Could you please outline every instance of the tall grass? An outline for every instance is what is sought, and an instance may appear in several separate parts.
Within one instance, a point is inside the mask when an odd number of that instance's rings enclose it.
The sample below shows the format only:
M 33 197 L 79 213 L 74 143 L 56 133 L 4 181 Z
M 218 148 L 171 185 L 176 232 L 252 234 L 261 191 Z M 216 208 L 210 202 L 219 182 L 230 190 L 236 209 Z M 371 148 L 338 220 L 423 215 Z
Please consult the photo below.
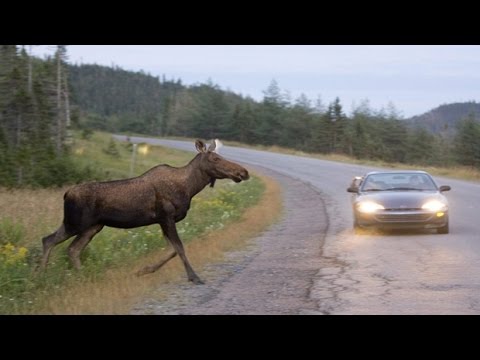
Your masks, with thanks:
M 48 270 L 44 273 L 35 274 L 34 270 L 41 254 L 41 237 L 55 231 L 62 221 L 63 195 L 65 188 L 41 190 L 0 190 L 0 314 L 31 313 L 52 313 L 51 299 L 59 296 L 66 291 L 87 284 L 94 284 L 116 269 L 135 264 L 153 252 L 162 251 L 167 245 L 157 225 L 127 230 L 107 228 L 98 234 L 82 255 L 83 267 L 80 273 L 72 269 L 66 254 L 68 241 L 56 247 L 51 257 Z M 191 208 L 186 218 L 178 224 L 178 230 L 182 239 L 187 243 L 209 232 L 224 228 L 229 224 L 239 220 L 246 209 L 256 204 L 265 190 L 264 182 L 253 175 L 250 181 L 237 184 L 226 180 L 218 181 L 214 189 L 208 188 L 193 199 Z M 103 176 L 115 178 L 126 177 L 130 170 L 131 152 L 126 144 L 116 143 L 117 151 L 112 151 L 112 145 L 108 143 L 108 136 L 96 133 L 92 141 L 78 140 L 74 149 L 78 162 L 100 169 L 105 172 Z M 150 147 L 147 155 L 142 158 L 139 154 L 134 174 L 142 173 L 158 163 L 168 163 L 174 166 L 184 165 L 192 158 L 192 154 L 163 148 Z

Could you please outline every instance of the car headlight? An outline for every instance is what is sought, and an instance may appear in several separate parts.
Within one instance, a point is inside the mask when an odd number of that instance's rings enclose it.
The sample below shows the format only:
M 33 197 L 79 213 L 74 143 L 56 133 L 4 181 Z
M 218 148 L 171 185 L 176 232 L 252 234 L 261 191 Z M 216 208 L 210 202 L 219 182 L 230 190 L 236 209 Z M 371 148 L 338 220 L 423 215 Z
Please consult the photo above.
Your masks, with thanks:
M 377 203 L 369 201 L 365 201 L 357 204 L 357 209 L 359 212 L 366 213 L 372 213 L 378 210 L 381 210 L 385 207 Z
M 446 204 L 440 201 L 436 200 L 431 200 L 427 202 L 422 206 L 422 209 L 434 212 L 447 210 L 447 208 Z

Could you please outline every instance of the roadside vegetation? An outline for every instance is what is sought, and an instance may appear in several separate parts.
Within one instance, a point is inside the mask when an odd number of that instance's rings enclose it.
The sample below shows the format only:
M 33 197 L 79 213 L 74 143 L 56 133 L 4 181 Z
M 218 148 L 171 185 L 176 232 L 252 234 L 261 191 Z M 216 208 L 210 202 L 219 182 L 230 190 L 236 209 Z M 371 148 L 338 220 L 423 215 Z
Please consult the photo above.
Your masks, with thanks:
M 105 294 L 100 299 L 93 294 L 79 297 L 78 287 L 101 292 L 103 286 L 107 286 L 112 296 L 117 297 L 114 287 L 127 291 L 123 282 L 149 260 L 155 262 L 160 258 L 167 246 L 159 226 L 151 226 L 125 230 L 106 228 L 94 238 L 83 254 L 83 269 L 79 272 L 72 269 L 66 251 L 69 241 L 57 246 L 53 252 L 49 266 L 45 273 L 35 274 L 34 270 L 41 254 L 41 238 L 57 229 L 63 219 L 63 194 L 68 187 L 51 189 L 12 189 L 0 188 L 0 314 L 50 313 L 107 313 L 125 311 L 128 304 L 141 293 L 148 290 L 147 281 L 136 277 L 130 282 L 143 284 L 140 289 L 135 285 L 130 286 L 129 295 L 123 294 L 120 299 L 113 299 Z M 224 238 L 221 234 L 233 224 L 250 220 L 244 218 L 247 209 L 255 208 L 266 192 L 266 181 L 255 174 L 249 181 L 237 184 L 226 180 L 218 181 L 214 189 L 207 188 L 192 200 L 192 206 L 186 218 L 178 224 L 178 232 L 185 243 L 200 242 L 195 251 L 199 253 L 194 255 L 187 251 L 193 265 L 214 251 L 207 244 L 210 237 Z M 134 167 L 132 168 L 132 144 L 111 141 L 111 136 L 103 133 L 93 133 L 86 139 L 76 139 L 71 151 L 74 163 L 78 166 L 88 166 L 97 171 L 96 177 L 103 179 L 116 179 L 141 174 L 153 166 L 164 163 L 174 166 L 184 166 L 194 157 L 192 153 L 140 144 Z M 151 279 L 162 279 L 163 269 L 145 278 Z M 241 238 L 251 230 L 251 226 L 237 229 Z M 271 216 L 267 221 L 252 227 L 258 230 L 273 221 Z M 274 218 L 281 206 L 278 204 L 270 210 Z M 183 267 L 176 276 L 184 275 Z M 105 280 L 117 277 L 115 282 Z M 228 238 L 236 238 L 229 233 Z M 67 293 L 76 295 L 67 297 Z M 112 302 L 116 304 L 113 311 Z

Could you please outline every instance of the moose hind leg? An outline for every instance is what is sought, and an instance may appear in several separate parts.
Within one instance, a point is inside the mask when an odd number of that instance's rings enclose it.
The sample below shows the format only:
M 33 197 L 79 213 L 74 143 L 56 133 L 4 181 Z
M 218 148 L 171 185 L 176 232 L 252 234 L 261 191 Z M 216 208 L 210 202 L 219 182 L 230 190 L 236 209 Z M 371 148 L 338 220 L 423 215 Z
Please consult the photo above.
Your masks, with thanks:
M 172 251 L 166 258 L 162 259 L 159 263 L 148 266 L 145 267 L 138 271 L 137 271 L 136 275 L 139 276 L 155 272 L 156 271 L 177 255 L 176 251 Z
M 47 236 L 42 239 L 43 247 L 43 254 L 42 259 L 40 265 L 40 269 L 44 270 L 46 268 L 49 258 L 51 252 L 54 247 L 60 243 L 65 241 L 75 234 L 69 234 L 66 232 L 64 224 L 62 224 L 59 229 L 55 232 Z
M 70 245 L 68 249 L 68 254 L 71 261 L 75 269 L 79 270 L 81 266 L 80 255 L 83 249 L 84 249 L 97 233 L 101 231 L 104 225 L 99 224 L 94 226 L 93 226 L 84 231 L 76 237 Z
M 161 223 L 162 230 L 165 236 L 181 259 L 187 272 L 188 280 L 193 282 L 195 284 L 205 284 L 198 276 L 194 271 L 189 262 L 185 254 L 185 250 L 177 232 L 175 222 L 172 220 L 168 220 Z

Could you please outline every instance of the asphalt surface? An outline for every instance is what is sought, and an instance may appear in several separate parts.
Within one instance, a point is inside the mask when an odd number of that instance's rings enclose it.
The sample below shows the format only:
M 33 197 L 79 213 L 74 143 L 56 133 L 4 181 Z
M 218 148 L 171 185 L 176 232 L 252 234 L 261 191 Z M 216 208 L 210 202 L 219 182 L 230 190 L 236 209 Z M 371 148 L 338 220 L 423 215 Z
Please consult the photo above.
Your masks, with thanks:
M 310 297 L 314 277 L 322 266 L 321 250 L 328 225 L 327 218 L 320 194 L 312 187 L 298 180 L 262 169 L 263 174 L 276 178 L 282 189 L 282 197 L 284 209 L 281 219 L 268 229 L 250 241 L 238 251 L 229 251 L 222 260 L 211 263 L 204 267 L 196 269 L 199 276 L 205 281 L 205 285 L 195 286 L 184 280 L 162 285 L 152 294 L 132 308 L 131 314 L 174 315 L 280 315 L 319 314 L 317 302 Z
M 322 197 L 318 204 L 318 214 L 326 214 L 324 235 L 318 255 L 317 270 L 309 270 L 308 300 L 315 305 L 311 312 L 322 314 L 480 314 L 480 184 L 438 177 L 434 177 L 438 185 L 451 185 L 452 191 L 445 193 L 450 202 L 450 234 L 440 235 L 434 231 L 366 232 L 355 235 L 352 228 L 351 194 L 345 191 L 353 177 L 378 168 L 346 164 L 303 157 L 223 146 L 220 153 L 226 158 L 243 164 L 271 170 L 273 174 L 278 173 L 306 186 L 310 186 Z M 146 142 L 195 152 L 193 143 L 187 142 L 131 137 L 132 142 Z M 294 206 L 301 212 L 302 203 L 296 202 Z M 301 308 L 288 313 L 303 313 Z M 290 208 L 289 212 L 295 212 L 295 208 Z

